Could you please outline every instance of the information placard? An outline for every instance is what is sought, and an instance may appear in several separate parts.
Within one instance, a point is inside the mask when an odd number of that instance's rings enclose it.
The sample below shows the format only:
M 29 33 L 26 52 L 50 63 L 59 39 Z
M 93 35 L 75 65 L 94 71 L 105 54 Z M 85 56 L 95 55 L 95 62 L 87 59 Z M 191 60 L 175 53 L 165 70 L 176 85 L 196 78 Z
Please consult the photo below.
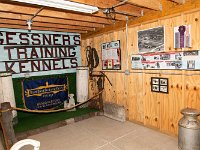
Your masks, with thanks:
M 121 68 L 121 56 L 120 41 L 118 40 L 119 41 L 114 41 L 106 43 L 104 43 L 101 45 L 102 53 L 102 69 L 105 70 L 120 70 Z
M 132 55 L 131 59 L 132 63 L 132 69 L 171 69 L 190 70 L 200 70 L 200 51 L 198 50 L 192 50 L 194 51 L 175 52 L 170 52 L 156 53 L 142 54 L 138 54 Z

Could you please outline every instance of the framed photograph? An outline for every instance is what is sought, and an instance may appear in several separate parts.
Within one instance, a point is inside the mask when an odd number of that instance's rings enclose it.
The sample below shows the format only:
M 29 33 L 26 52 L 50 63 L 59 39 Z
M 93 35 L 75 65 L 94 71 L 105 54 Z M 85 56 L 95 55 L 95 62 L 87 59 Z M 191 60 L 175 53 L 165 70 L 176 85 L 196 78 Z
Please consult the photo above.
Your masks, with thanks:
M 121 68 L 121 56 L 120 41 L 118 40 L 119 41 L 114 41 L 106 43 L 104 43 L 101 45 L 101 49 L 102 51 L 101 50 L 102 58 L 101 56 L 102 62 L 102 70 L 120 70 Z
M 160 90 L 159 89 L 159 85 L 152 85 L 151 91 L 155 92 L 159 92 Z
M 192 47 L 191 31 L 191 25 L 182 25 L 180 26 L 174 27 L 174 48 L 183 48 Z
M 187 63 L 187 69 L 195 69 L 195 60 L 188 60 Z
M 166 86 L 160 86 L 160 92 L 163 93 L 168 93 L 168 87 Z
M 168 78 L 163 78 L 155 77 L 151 77 L 151 91 L 154 92 L 164 93 L 167 94 L 168 92 Z
M 159 79 L 157 78 L 153 78 L 152 76 L 152 84 L 159 84 Z
M 145 30 L 138 31 L 138 49 L 139 53 L 143 53 L 156 52 L 164 51 L 164 28 L 163 26 L 161 27 L 153 28 Z
M 166 78 L 160 78 L 160 85 L 168 85 L 168 79 Z

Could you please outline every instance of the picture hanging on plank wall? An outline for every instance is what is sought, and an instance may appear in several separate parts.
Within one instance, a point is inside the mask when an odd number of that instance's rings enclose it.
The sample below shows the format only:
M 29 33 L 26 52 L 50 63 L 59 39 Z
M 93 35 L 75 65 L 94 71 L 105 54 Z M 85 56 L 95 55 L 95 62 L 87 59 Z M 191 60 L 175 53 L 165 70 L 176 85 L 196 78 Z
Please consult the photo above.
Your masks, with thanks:
M 136 54 L 132 55 L 131 59 L 132 65 L 132 69 L 165 69 L 188 70 L 200 70 L 200 51 L 198 50 L 192 50 L 194 51 L 174 52 L 168 52 L 158 53 L 140 54 Z
M 164 93 L 167 94 L 168 92 L 168 78 L 163 78 L 151 77 L 151 91 L 154 92 Z
M 119 41 L 114 41 L 106 43 L 104 43 L 101 45 L 102 53 L 102 69 L 105 70 L 120 70 L 121 68 L 121 56 L 120 41 L 118 40 Z
M 174 48 L 183 48 L 192 47 L 191 38 L 191 25 L 184 25 L 180 26 L 174 27 Z
M 164 27 L 159 27 L 155 28 L 149 29 L 146 30 L 138 31 L 138 49 L 139 53 L 144 53 L 155 52 L 164 51 Z

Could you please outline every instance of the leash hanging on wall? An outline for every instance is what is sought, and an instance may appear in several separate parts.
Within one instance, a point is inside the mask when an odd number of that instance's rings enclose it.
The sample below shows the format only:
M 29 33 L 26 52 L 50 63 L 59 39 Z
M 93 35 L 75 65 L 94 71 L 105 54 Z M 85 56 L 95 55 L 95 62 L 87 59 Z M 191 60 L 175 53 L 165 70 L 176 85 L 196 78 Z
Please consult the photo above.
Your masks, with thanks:
M 86 49 L 87 64 L 87 67 L 89 67 L 89 74 L 91 77 L 94 68 L 96 68 L 99 64 L 99 57 L 96 49 L 91 47 L 92 46 L 87 46 Z

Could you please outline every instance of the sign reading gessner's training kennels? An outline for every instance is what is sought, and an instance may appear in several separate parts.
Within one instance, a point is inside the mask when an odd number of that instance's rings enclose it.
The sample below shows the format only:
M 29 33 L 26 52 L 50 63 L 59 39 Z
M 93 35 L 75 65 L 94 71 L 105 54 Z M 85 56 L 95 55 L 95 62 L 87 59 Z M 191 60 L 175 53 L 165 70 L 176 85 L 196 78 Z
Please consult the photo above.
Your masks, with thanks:
M 81 64 L 80 49 L 80 34 L 72 33 L 57 32 L 39 31 L 34 31 L 28 32 L 27 30 L 9 29 L 1 28 L 0 31 L 0 71 L 12 72 L 13 77 L 24 77 L 24 75 L 28 73 L 32 76 L 46 75 L 53 74 L 59 74 L 64 73 L 75 72 L 75 68 Z
M 23 83 L 23 96 L 25 107 L 32 110 L 38 110 L 49 109 L 54 108 L 60 105 L 66 100 L 68 99 L 68 89 L 67 78 L 50 78 L 48 79 L 28 80 L 24 80 Z

